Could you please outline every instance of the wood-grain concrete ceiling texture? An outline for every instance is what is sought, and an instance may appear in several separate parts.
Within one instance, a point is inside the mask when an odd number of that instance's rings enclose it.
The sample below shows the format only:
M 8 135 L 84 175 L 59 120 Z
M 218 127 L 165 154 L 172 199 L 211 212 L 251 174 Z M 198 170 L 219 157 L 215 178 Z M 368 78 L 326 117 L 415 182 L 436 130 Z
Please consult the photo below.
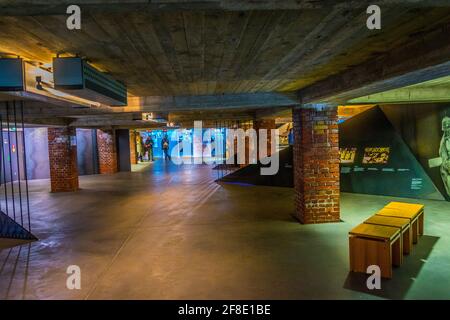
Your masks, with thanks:
M 368 1 L 220 1 L 216 0 L 191 2 L 187 1 L 86 1 L 90 5 L 82 5 L 82 30 L 67 30 L 65 9 L 69 2 L 48 0 L 36 5 L 23 1 L 0 1 L 0 52 L 16 54 L 31 60 L 47 63 L 58 53 L 85 57 L 96 66 L 127 84 L 130 94 L 138 96 L 168 96 L 291 91 L 305 87 L 403 45 L 429 31 L 450 22 L 450 4 L 440 1 L 421 1 L 390 1 L 390 5 L 382 6 L 382 30 L 369 30 L 366 26 Z

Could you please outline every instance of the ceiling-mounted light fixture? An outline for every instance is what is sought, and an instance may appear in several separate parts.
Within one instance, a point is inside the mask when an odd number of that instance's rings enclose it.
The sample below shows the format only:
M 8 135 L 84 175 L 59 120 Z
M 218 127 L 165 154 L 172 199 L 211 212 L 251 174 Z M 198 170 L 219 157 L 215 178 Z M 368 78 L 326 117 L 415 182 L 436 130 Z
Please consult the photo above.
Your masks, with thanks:
M 19 58 L 0 58 L 0 91 L 24 91 L 24 77 L 23 60 Z

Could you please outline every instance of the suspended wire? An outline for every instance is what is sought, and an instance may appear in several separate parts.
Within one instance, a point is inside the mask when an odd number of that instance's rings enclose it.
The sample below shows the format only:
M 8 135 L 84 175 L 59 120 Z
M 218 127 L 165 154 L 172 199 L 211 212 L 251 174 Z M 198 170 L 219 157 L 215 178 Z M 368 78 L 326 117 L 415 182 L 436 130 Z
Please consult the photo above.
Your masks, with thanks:
M 7 101 L 6 106 L 7 125 L 8 143 L 9 164 L 10 166 L 10 181 L 11 187 L 12 201 L 13 217 L 15 222 L 16 220 L 15 199 L 15 194 L 13 180 L 12 156 L 11 151 L 12 153 L 11 146 L 12 146 L 11 141 L 10 123 L 9 114 L 9 104 Z
M 31 220 L 30 213 L 29 194 L 28 179 L 27 164 L 27 160 L 26 162 L 27 157 L 25 141 L 25 136 L 24 119 L 23 102 L 22 100 L 20 104 L 21 114 L 22 135 L 23 156 L 24 166 L 24 173 L 26 192 L 27 215 L 28 219 L 28 230 L 31 234 Z
M 0 203 L 0 209 L 2 213 L 19 225 L 25 230 L 31 233 L 31 223 L 29 197 L 27 169 L 25 138 L 23 102 L 14 101 L 3 103 L 0 111 L 0 162 L 0 184 L 3 184 L 3 192 L 5 205 L 3 207 L 3 199 Z M 5 234 L 1 233 L 0 237 L 3 236 L 17 238 L 27 238 L 29 237 L 21 233 L 14 233 L 19 229 L 13 228 L 14 231 L 11 235 L 6 227 Z M 23 180 L 25 180 L 25 184 L 26 196 L 23 192 Z M 9 182 L 11 185 L 11 195 L 9 195 L 8 186 Z M 16 175 L 17 177 L 18 188 L 15 190 Z M 18 203 L 16 207 L 16 193 L 18 193 Z M 20 107 L 20 124 L 18 119 L 19 112 L 18 107 Z M 24 211 L 25 203 L 27 210 L 27 217 Z M 18 216 L 19 210 L 20 207 L 20 220 Z M 15 154 L 16 159 L 12 159 Z M 18 168 L 14 168 L 15 164 Z M 28 227 L 24 224 L 28 223 Z
M 13 102 L 14 121 L 15 135 L 16 147 L 16 151 L 17 157 L 16 155 L 18 181 L 19 201 L 20 209 L 21 223 L 22 227 L 24 225 L 23 216 L 22 195 L 21 185 L 20 162 L 19 142 L 18 135 L 17 120 L 16 105 L 16 101 Z M 23 162 L 26 162 L 26 159 L 22 157 Z M 22 132 L 23 136 L 24 132 Z
M 216 119 L 215 124 L 215 128 L 214 137 L 215 145 L 211 147 L 214 147 L 214 160 L 217 178 L 218 181 L 220 177 L 219 176 L 218 159 L 218 150 L 217 145 L 219 141 L 217 138 L 218 138 L 218 122 Z
M 6 159 L 4 151 L 4 146 L 3 127 L 3 118 L 1 114 L 0 117 L 0 122 L 1 148 L 2 156 L 1 154 L 2 160 L 2 173 L 4 190 L 5 200 L 6 215 L 9 217 L 8 195 L 6 183 L 6 163 L 5 165 L 6 160 L 4 159 Z
M 220 171 L 220 180 L 223 176 L 223 171 L 222 173 L 223 167 L 223 136 L 221 142 L 220 146 L 218 146 L 218 150 L 220 148 L 221 157 L 218 162 L 218 164 Z M 223 122 L 219 120 L 219 131 L 222 136 L 222 132 Z

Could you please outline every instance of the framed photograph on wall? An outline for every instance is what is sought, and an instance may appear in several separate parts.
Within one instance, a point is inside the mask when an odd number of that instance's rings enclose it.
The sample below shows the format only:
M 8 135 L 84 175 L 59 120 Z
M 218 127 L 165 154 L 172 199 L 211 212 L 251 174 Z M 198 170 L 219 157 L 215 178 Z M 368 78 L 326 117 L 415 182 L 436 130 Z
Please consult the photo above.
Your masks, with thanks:
M 390 147 L 367 147 L 366 149 L 365 147 L 364 155 L 362 163 L 365 164 L 387 164 L 389 159 L 390 153 Z

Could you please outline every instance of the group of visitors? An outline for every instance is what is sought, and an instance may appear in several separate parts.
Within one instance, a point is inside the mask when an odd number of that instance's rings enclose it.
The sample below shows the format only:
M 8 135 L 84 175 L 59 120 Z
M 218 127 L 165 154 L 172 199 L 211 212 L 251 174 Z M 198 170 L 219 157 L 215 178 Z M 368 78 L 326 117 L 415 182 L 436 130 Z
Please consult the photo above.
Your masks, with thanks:
M 152 136 L 148 135 L 144 142 L 142 137 L 139 133 L 137 136 L 137 144 L 138 158 L 140 162 L 147 161 L 154 161 L 154 147 L 155 143 Z M 169 152 L 169 140 L 166 134 L 161 141 L 161 147 L 164 153 L 165 160 L 172 160 Z

